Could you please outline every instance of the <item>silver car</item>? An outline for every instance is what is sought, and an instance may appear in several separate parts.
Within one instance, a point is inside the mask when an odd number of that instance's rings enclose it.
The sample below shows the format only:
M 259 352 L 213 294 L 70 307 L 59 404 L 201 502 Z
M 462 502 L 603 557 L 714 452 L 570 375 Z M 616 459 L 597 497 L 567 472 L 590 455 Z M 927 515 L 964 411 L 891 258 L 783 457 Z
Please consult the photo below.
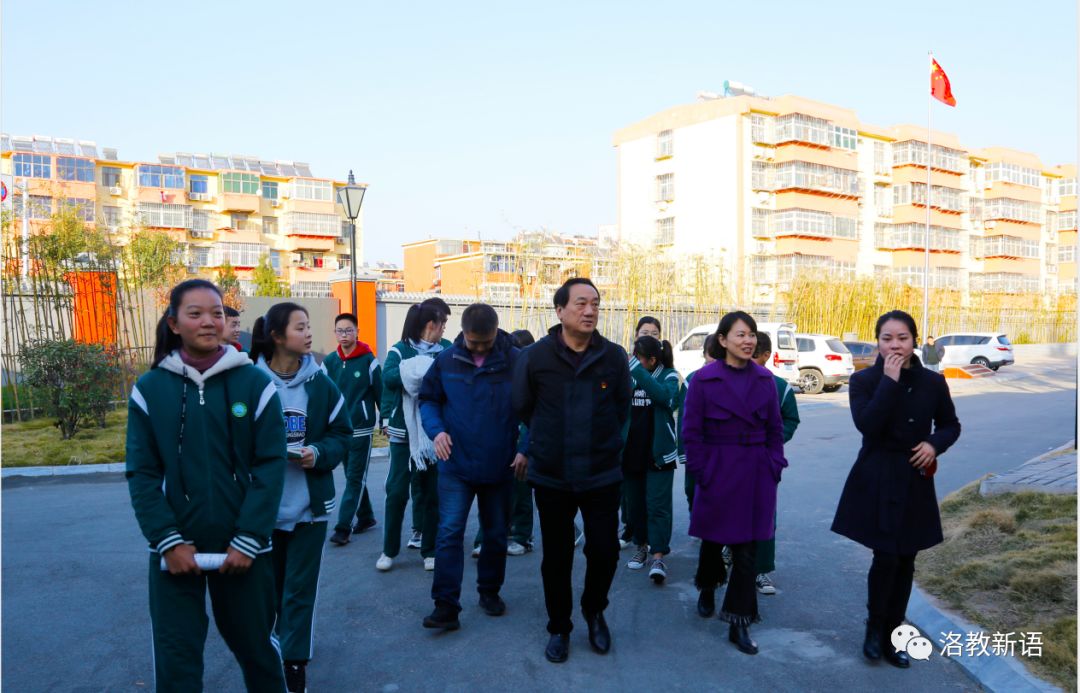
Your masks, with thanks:
M 942 369 L 947 366 L 980 365 L 996 371 L 1003 365 L 1010 365 L 1014 363 L 1014 354 L 1012 346 L 1006 335 L 994 332 L 950 333 L 937 338 L 934 343 L 945 348 L 941 364 Z

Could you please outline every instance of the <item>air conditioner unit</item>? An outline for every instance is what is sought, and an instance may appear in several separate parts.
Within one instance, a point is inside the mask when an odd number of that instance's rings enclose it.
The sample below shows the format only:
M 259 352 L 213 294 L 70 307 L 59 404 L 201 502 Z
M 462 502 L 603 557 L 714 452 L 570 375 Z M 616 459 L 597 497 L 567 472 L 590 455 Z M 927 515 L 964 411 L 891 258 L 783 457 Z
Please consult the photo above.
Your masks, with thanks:
M 188 192 L 188 198 L 193 201 L 208 201 L 211 199 L 209 193 Z
M 186 267 L 189 274 L 197 274 L 199 271 L 199 266 L 195 264 L 190 264 Z
M 113 196 L 119 196 L 123 194 L 123 189 L 119 186 L 110 186 L 110 194 Z
M 271 202 L 271 206 L 275 208 L 278 208 L 282 206 L 282 201 L 280 200 L 272 200 Z

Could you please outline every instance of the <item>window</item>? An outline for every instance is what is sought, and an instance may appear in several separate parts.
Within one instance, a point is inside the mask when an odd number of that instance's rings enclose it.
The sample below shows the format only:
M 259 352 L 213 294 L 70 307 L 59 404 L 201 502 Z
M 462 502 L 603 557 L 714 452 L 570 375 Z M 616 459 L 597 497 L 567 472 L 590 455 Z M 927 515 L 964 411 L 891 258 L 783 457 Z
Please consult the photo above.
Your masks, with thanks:
M 684 351 L 701 352 L 704 347 L 704 343 L 708 335 L 703 333 L 699 334 L 693 334 L 688 337 L 683 344 L 680 350 Z
M 912 165 L 927 166 L 927 143 L 918 141 L 907 141 L 892 144 L 894 166 Z M 931 167 L 958 173 L 964 173 L 964 161 L 963 152 L 935 145 L 933 146 Z
M 924 224 L 914 223 L 904 224 L 875 224 L 875 240 L 877 248 L 894 250 L 899 249 L 920 249 L 925 248 L 926 240 L 926 228 Z M 931 226 L 930 245 L 932 250 L 960 252 L 961 248 L 960 230 L 937 226 Z
M 102 206 L 102 219 L 105 225 L 110 229 L 116 229 L 120 226 L 121 214 L 121 209 L 117 206 Z
M 1004 293 L 1016 293 L 1035 292 L 1039 290 L 1039 280 L 1037 276 L 1024 275 L 1017 273 L 970 273 L 970 288 L 971 292 Z
M 142 224 L 149 227 L 166 228 L 181 228 L 190 229 L 192 225 L 192 210 L 189 205 L 140 202 L 138 206 L 139 219 Z
M 1037 203 L 1005 198 L 985 200 L 984 209 L 985 218 L 991 220 L 1000 219 L 1036 223 L 1040 221 L 1041 206 Z M 1068 228 L 1060 225 L 1063 220 L 1059 216 L 1059 228 Z
M 1072 196 L 1076 196 L 1076 178 L 1064 178 L 1057 181 L 1057 189 L 1059 197 Z
M 1061 212 L 1057 218 L 1057 230 L 1077 230 L 1077 211 L 1075 210 L 1065 212 Z
M 797 350 L 800 352 L 812 352 L 816 350 L 816 346 L 813 339 L 809 338 L 796 338 L 797 346 Z
M 199 267 L 207 267 L 212 266 L 211 251 L 211 247 L 195 246 L 191 246 L 189 252 L 189 264 Z
M 53 201 L 51 197 L 46 196 L 30 195 L 27 216 L 31 219 L 49 219 L 52 214 Z M 17 194 L 13 196 L 13 212 L 15 218 L 20 219 L 24 217 L 24 195 Z
M 195 193 L 208 194 L 208 175 L 189 175 L 189 192 Z
M 803 209 L 791 209 L 775 211 L 755 208 L 753 219 L 754 235 L 759 237 L 804 236 L 846 238 L 854 239 L 858 237 L 858 219 L 853 217 L 839 217 L 825 212 Z
M 1039 257 L 1039 242 L 1026 240 L 1019 237 L 1003 235 L 972 239 L 972 254 L 977 258 L 1000 257 L 1026 258 L 1035 259 Z
M 1018 165 L 999 162 L 989 163 L 985 168 L 985 182 L 987 186 L 998 181 L 1033 187 L 1040 187 L 1041 173 L 1036 169 L 1023 167 Z
M 326 181 L 307 179 L 293 179 L 293 194 L 294 198 L 299 199 L 323 201 L 330 201 L 333 199 L 332 192 L 332 186 L 330 182 Z
M 932 196 L 930 202 L 930 207 L 955 212 L 960 212 L 966 209 L 961 190 L 934 185 L 932 189 Z M 909 183 L 893 187 L 894 197 L 893 201 L 894 205 L 926 205 L 926 183 Z
M 281 268 L 280 251 L 271 251 L 268 253 L 271 266 L 277 274 L 281 274 Z
M 285 234 L 296 235 L 303 235 L 327 237 L 338 237 L 341 233 L 341 221 L 339 216 L 335 214 L 323 214 L 303 212 L 289 212 L 282 216 L 282 230 Z
M 278 200 L 279 192 L 279 186 L 277 182 L 269 181 L 264 181 L 262 184 L 262 197 L 265 199 L 274 201 Z
M 772 117 L 759 114 L 751 114 L 751 138 L 754 143 L 771 145 L 776 143 L 776 134 L 775 121 Z
M 832 146 L 836 148 L 844 149 L 854 151 L 857 147 L 857 132 L 855 129 L 842 127 L 834 125 L 831 126 Z
M 657 137 L 657 158 L 671 157 L 673 154 L 673 130 L 666 130 L 659 133 Z
M 211 213 L 207 210 L 192 210 L 192 223 L 191 230 L 196 231 L 212 231 L 211 224 Z
M 101 184 L 105 187 L 115 187 L 120 185 L 121 181 L 121 169 L 117 167 L 110 167 L 106 166 L 101 168 Z
M 888 153 L 888 144 L 877 140 L 874 144 L 874 173 L 878 175 L 888 175 L 890 172 L 890 165 Z
M 303 281 L 297 281 L 292 286 L 292 296 L 299 298 L 317 298 L 328 297 L 331 295 L 329 282 Z
M 58 211 L 65 209 L 69 209 L 74 210 L 80 220 L 92 223 L 95 219 L 95 201 L 90 199 L 80 198 L 66 198 L 58 201 Z
M 259 186 L 259 176 L 253 174 L 243 173 L 224 173 L 220 175 L 224 193 L 245 194 L 257 194 Z
M 337 256 L 340 267 L 344 268 L 348 268 L 351 264 L 351 254 L 340 254 Z
M 850 352 L 846 345 L 841 341 L 834 339 L 828 339 L 824 342 L 833 352 L 842 354 Z
M 656 177 L 657 187 L 657 201 L 670 201 L 674 200 L 674 174 L 665 174 Z
M 247 222 L 249 217 L 248 213 L 239 213 L 235 212 L 230 214 L 230 227 L 239 231 L 243 231 L 247 230 Z
M 57 157 L 56 162 L 58 179 L 67 181 L 94 182 L 95 178 L 94 171 L 95 169 L 93 161 L 86 159 L 70 157 Z
M 48 179 L 51 178 L 51 157 L 46 155 L 22 153 L 15 153 L 12 158 L 14 166 L 14 176 L 19 177 L 27 177 Z
M 514 272 L 514 266 L 513 257 L 506 255 L 491 255 L 486 257 L 485 268 L 487 272 L 510 273 Z
M 831 144 L 830 124 L 826 120 L 796 113 L 783 116 L 776 118 L 777 130 L 777 143 L 792 142 L 802 142 L 827 146 Z
M 654 244 L 658 246 L 665 246 L 674 244 L 674 230 L 675 220 L 673 216 L 656 220 L 656 232 Z
M 1063 244 L 1058 246 L 1058 255 L 1057 253 L 1058 263 L 1071 263 L 1075 262 L 1076 252 L 1076 244 Z
M 269 252 L 268 245 L 257 243 L 219 243 L 214 245 L 215 266 L 220 266 L 227 259 L 231 265 L 238 267 L 256 267 L 261 257 Z
M 959 289 L 961 280 L 959 268 L 931 268 L 929 283 L 930 288 L 940 288 Z M 924 282 L 924 268 L 921 264 L 917 266 L 903 266 L 891 268 L 889 275 L 893 280 L 907 285 L 921 287 Z
M 269 235 L 278 235 L 278 220 L 276 217 L 268 216 L 264 216 L 262 219 L 263 233 Z
M 151 187 L 175 189 L 184 189 L 184 171 L 180 167 L 157 165 L 138 165 L 137 170 L 137 178 L 139 187 Z
M 893 194 L 888 186 L 875 186 L 874 191 L 874 205 L 878 217 L 888 217 L 892 216 L 893 206 Z
M 858 172 L 850 170 L 798 161 L 772 165 L 763 164 L 762 172 L 766 177 L 764 190 L 806 189 L 843 195 L 857 196 L 859 192 Z M 754 162 L 756 167 L 759 162 Z

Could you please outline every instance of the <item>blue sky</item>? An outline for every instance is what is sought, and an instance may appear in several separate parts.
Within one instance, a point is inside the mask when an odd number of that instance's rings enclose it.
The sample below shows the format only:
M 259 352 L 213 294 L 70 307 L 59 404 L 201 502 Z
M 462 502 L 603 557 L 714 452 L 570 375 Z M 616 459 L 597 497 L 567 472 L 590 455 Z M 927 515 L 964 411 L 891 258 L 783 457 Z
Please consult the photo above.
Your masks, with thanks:
M 522 227 L 586 234 L 615 219 L 614 131 L 669 106 L 692 101 L 697 90 L 718 90 L 725 79 L 743 81 L 767 96 L 792 93 L 851 108 L 872 124 L 926 123 L 926 50 L 930 48 L 950 76 L 959 108 L 934 107 L 934 128 L 959 134 L 966 147 L 1001 145 L 1035 152 L 1048 164 L 1077 161 L 1077 6 L 1072 1 L 1016 2 L 643 2 L 445 3 L 220 1 L 153 2 L 8 0 L 3 3 L 0 126 L 5 132 L 91 139 L 119 149 L 122 159 L 151 160 L 160 152 L 218 152 L 311 162 L 314 175 L 343 178 L 351 167 L 370 187 L 365 203 L 365 260 L 400 260 L 400 243 L 432 236 L 507 237 Z

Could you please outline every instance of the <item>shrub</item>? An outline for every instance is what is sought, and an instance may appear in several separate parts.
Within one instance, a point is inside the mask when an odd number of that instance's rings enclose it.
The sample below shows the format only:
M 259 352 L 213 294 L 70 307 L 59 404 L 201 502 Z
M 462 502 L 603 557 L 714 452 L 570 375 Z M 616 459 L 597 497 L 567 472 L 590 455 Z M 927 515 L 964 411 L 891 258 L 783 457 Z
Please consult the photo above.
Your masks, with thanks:
M 86 344 L 68 340 L 37 340 L 23 345 L 18 358 L 25 382 L 43 393 L 46 413 L 57 418 L 56 426 L 61 430 L 62 439 L 69 440 L 88 421 L 96 423 L 102 421 L 114 397 L 119 371 L 110 355 L 99 345 Z

